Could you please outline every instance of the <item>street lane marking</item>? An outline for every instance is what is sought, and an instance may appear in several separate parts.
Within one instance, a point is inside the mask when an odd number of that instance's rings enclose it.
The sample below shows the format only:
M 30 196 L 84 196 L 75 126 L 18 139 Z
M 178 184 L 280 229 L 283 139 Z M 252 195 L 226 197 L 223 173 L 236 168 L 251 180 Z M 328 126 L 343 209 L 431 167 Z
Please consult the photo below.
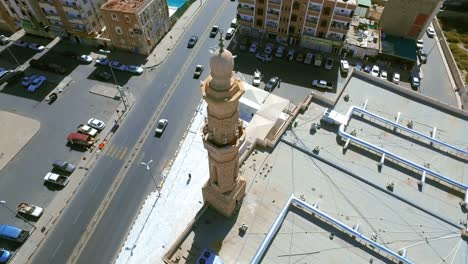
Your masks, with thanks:
M 76 246 L 74 248 L 67 263 L 76 264 L 80 256 L 85 247 L 98 225 L 109 205 L 123 181 L 124 177 L 127 175 L 128 169 L 134 163 L 135 159 L 129 161 L 129 165 L 122 167 L 96 212 Z M 153 134 L 151 128 L 168 102 L 182 78 L 186 73 L 193 60 L 200 50 L 203 45 L 196 45 L 195 49 L 193 49 L 183 66 L 172 82 L 150 120 L 140 136 L 138 142 L 145 142 L 148 137 Z M 209 24 L 212 25 L 216 20 L 224 9 L 229 1 L 222 1 L 221 6 L 216 15 L 211 20 Z M 208 27 L 203 34 L 204 42 L 208 38 L 209 32 L 212 28 Z M 126 234 L 133 225 L 129 225 Z M 139 146 L 143 143 L 138 143 L 134 145 Z M 126 235 L 122 242 L 126 240 Z M 183 33 L 187 35 L 187 31 Z
M 126 152 L 127 154 L 128 148 L 127 146 L 122 153 L 119 158 L 119 160 L 123 160 L 125 156 Z
M 55 255 L 56 255 L 58 250 L 61 246 L 63 244 L 64 240 L 62 240 L 56 248 L 51 256 L 51 259 L 50 260 L 54 259 Z
M 76 224 L 77 221 L 81 215 L 83 211 L 81 209 L 80 211 L 73 222 L 71 223 Z
M 109 156 L 109 153 L 112 152 L 112 151 L 115 146 L 109 143 L 108 145 L 107 143 L 107 148 L 105 152 L 104 153 L 105 156 Z

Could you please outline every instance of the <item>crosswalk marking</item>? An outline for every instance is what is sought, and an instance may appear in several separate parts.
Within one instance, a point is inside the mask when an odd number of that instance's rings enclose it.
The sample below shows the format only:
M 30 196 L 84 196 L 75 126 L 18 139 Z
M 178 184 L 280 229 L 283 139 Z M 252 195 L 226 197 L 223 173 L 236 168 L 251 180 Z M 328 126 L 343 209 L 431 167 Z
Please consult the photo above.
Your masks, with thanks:
M 125 156 L 128 151 L 128 147 L 119 146 L 112 144 L 108 143 L 108 145 L 107 143 L 103 152 L 103 155 L 108 157 L 116 159 L 123 160 Z

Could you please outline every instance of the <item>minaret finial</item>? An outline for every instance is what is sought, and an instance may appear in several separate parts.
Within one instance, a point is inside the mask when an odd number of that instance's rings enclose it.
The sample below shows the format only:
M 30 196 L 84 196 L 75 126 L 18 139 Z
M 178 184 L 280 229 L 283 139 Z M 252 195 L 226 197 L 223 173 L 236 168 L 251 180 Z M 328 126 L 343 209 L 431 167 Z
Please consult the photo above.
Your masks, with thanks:
M 220 31 L 219 43 L 220 53 L 224 52 L 223 51 L 224 43 L 223 44 L 223 39 L 222 34 L 223 36 L 223 31 Z

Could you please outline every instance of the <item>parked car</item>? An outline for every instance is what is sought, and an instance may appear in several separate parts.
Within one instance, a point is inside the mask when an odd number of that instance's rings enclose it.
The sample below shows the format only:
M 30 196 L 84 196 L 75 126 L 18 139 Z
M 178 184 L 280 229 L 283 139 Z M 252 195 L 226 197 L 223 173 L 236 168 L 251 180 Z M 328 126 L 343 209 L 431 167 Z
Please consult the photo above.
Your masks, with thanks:
M 94 143 L 94 139 L 91 137 L 87 135 L 78 133 L 70 133 L 67 137 L 67 142 L 72 145 L 79 146 L 87 148 L 91 147 Z
M 231 22 L 230 27 L 235 28 L 237 28 L 238 24 L 237 23 L 237 18 L 234 18 Z
M 210 33 L 210 37 L 213 38 L 216 36 L 219 30 L 219 27 L 215 25 L 214 25 L 211 30 Z
M 34 92 L 43 85 L 43 84 L 46 80 L 46 77 L 44 76 L 39 76 L 33 80 L 29 86 L 28 89 L 29 92 Z
M 256 59 L 257 58 L 263 62 L 268 62 L 272 61 L 272 56 L 268 54 L 257 53 L 256 55 Z
M 97 71 L 95 74 L 96 77 L 102 80 L 107 81 L 111 79 L 112 75 L 110 73 L 103 71 Z
M 282 58 L 283 56 L 285 47 L 283 46 L 279 46 L 277 49 L 276 54 L 275 52 L 275 57 Z
M 106 58 L 108 57 L 102 56 L 98 57 L 95 61 L 95 63 L 99 65 L 108 66 L 108 65 L 110 61 Z
M 279 78 L 277 77 L 273 77 L 271 78 L 270 78 L 268 82 L 265 85 L 264 91 L 265 90 L 271 92 L 278 86 L 279 82 Z
M 380 71 L 380 78 L 384 80 L 387 80 L 388 76 L 387 71 L 383 69 Z
M 426 32 L 428 36 L 429 37 L 431 38 L 435 36 L 436 35 L 435 31 L 433 27 L 429 26 L 426 31 Z
M 95 118 L 92 118 L 88 120 L 87 124 L 92 127 L 98 130 L 100 130 L 104 129 L 106 125 L 105 122 L 104 122 L 100 120 Z
M 418 89 L 420 86 L 420 79 L 417 77 L 413 76 L 412 78 L 411 76 L 411 87 L 414 89 Z
M 355 66 L 355 68 L 357 71 L 361 71 L 362 69 L 362 64 L 361 63 L 357 63 Z
M 304 61 L 305 64 L 310 64 L 312 63 L 313 55 L 312 53 L 307 53 L 305 58 Z
M 194 35 L 189 39 L 187 46 L 189 48 L 193 48 L 197 42 L 198 41 L 198 37 Z
M 260 86 L 261 78 L 261 73 L 258 69 L 254 72 L 254 76 L 252 85 L 256 87 Z
M 369 73 L 371 72 L 372 68 L 372 66 L 370 65 L 366 65 L 364 69 L 364 72 Z
M 5 45 L 11 42 L 11 39 L 3 35 L 0 35 L 0 42 L 3 44 L 1 45 Z
M 87 55 L 80 55 L 78 58 L 79 61 L 86 63 L 91 63 L 93 60 L 91 56 Z
M 0 72 L 0 80 L 2 79 L 12 72 L 12 70 L 4 69 L 3 68 Z
M 127 66 L 126 67 L 126 71 L 137 74 L 141 74 L 145 71 L 144 70 L 142 67 L 134 65 L 129 65 Z
M 117 61 L 111 61 L 109 64 L 110 67 L 117 70 L 121 71 L 125 71 L 127 67 L 123 64 Z
M 254 42 L 250 45 L 249 52 L 254 53 L 257 51 L 258 43 L 256 42 Z
M 60 187 L 64 187 L 68 184 L 69 180 L 69 178 L 63 175 L 56 174 L 56 173 L 49 172 L 44 176 L 44 180 L 46 183 L 50 183 L 56 185 Z
M 0 79 L 0 84 L 4 82 L 11 83 L 24 76 L 24 71 L 22 70 L 15 70 L 8 73 Z
M 236 29 L 231 27 L 226 31 L 225 39 L 227 39 L 225 40 L 231 39 L 234 35 L 236 31 Z
M 14 41 L 13 44 L 20 47 L 28 47 L 29 45 L 29 43 L 22 40 L 16 40 L 18 41 Z
M 288 51 L 287 55 L 287 59 L 290 61 L 292 61 L 294 58 L 295 51 L 292 49 Z
M 77 167 L 73 164 L 63 160 L 55 160 L 52 164 L 53 168 L 69 173 L 73 173 L 76 168 Z
M 155 134 L 156 136 L 161 135 L 164 131 L 168 124 L 168 120 L 166 119 L 160 119 L 158 122 L 157 126 L 155 130 Z
M 298 53 L 296 57 L 296 61 L 299 62 L 303 62 L 304 58 L 304 54 L 302 53 Z
M 39 77 L 39 75 L 33 74 L 28 76 L 23 77 L 22 81 L 22 85 L 25 87 L 28 87 L 31 83 L 32 81 L 38 77 Z
M 333 90 L 333 84 L 324 80 L 313 80 L 312 82 L 312 86 L 315 87 L 316 87 L 329 90 Z
M 19 243 L 23 243 L 28 237 L 29 236 L 29 232 L 18 227 L 4 224 L 0 224 L 0 238 L 8 240 Z
M 419 49 L 418 51 L 418 55 L 420 62 L 424 64 L 427 63 L 427 57 L 428 57 L 426 52 L 422 49 Z
M 26 216 L 38 218 L 42 216 L 44 209 L 40 207 L 29 203 L 23 202 L 21 202 L 17 207 L 17 214 Z
M 371 72 L 370 72 L 372 76 L 378 77 L 380 72 L 380 68 L 376 65 L 375 65 L 373 66 L 372 67 Z
M 45 47 L 39 44 L 35 43 L 30 43 L 32 44 L 29 44 L 28 48 L 29 46 L 29 48 L 34 50 L 40 52 L 46 49 L 45 48 Z
M 417 40 L 416 45 L 417 49 L 420 49 L 424 48 L 423 41 L 424 40 L 421 39 Z
M 202 65 L 196 65 L 196 68 L 195 69 L 193 78 L 194 78 L 198 79 L 201 75 L 204 69 L 204 66 Z
M 324 68 L 328 70 L 331 70 L 333 67 L 334 61 L 335 60 L 331 58 L 327 58 Z
M 1 248 L 0 249 L 0 264 L 4 264 L 8 263 L 12 256 L 12 252 L 8 250 Z
M 395 72 L 394 74 L 393 72 L 393 75 L 392 82 L 396 84 L 398 84 L 400 80 L 400 74 Z
M 349 64 L 347 60 L 340 60 L 340 68 L 341 72 L 345 73 L 349 72 Z
M 265 48 L 264 51 L 264 53 L 269 54 L 271 54 L 273 50 L 274 45 L 272 43 L 268 43 Z
M 98 132 L 98 130 L 93 128 L 88 125 L 84 125 L 82 124 L 77 127 L 77 132 L 83 134 L 88 135 L 93 137 L 97 136 Z

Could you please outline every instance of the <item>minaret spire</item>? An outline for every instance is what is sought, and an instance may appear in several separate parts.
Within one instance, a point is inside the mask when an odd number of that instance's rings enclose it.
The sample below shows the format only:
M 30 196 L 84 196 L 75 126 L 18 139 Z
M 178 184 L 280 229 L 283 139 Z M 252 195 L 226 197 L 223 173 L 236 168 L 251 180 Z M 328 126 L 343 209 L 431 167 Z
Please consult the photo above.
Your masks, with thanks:
M 224 46 L 223 39 L 222 34 L 223 36 L 223 31 L 220 31 L 219 38 L 219 46 L 220 50 L 219 53 L 221 53 L 225 50 L 223 50 Z

